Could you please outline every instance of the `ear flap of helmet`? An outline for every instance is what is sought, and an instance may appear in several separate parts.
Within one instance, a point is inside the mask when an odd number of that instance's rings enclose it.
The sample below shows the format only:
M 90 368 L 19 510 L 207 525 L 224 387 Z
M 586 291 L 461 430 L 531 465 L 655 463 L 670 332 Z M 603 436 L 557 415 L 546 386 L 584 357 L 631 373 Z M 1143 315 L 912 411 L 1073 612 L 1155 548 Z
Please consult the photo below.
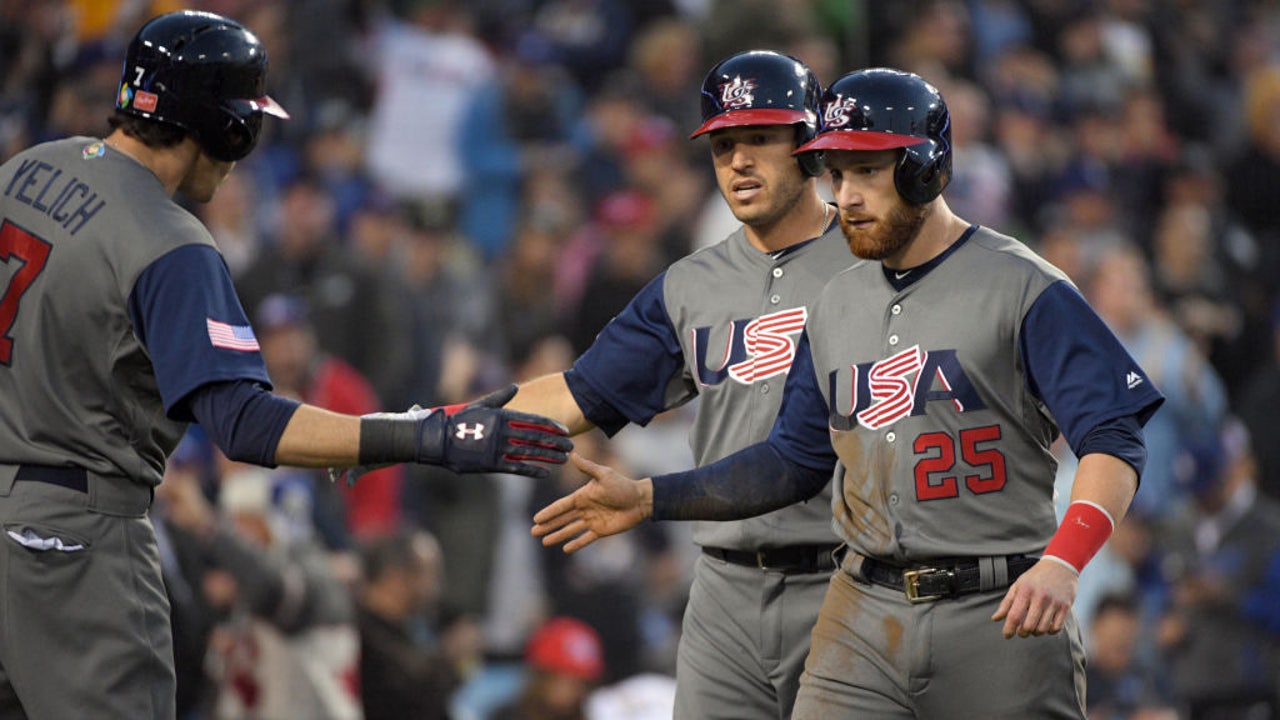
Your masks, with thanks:
M 228 162 L 237 161 L 247 156 L 256 146 L 263 122 L 260 114 L 241 115 L 226 107 L 221 107 L 210 113 L 208 121 L 195 123 L 202 147 L 213 158 Z
M 907 202 L 918 205 L 930 202 L 940 194 L 950 182 L 952 172 L 951 151 L 936 140 L 930 140 L 919 144 L 903 148 L 901 157 L 895 170 L 895 185 L 899 193 Z
M 814 177 L 822 175 L 825 171 L 825 154 L 820 150 L 794 154 L 803 173 L 807 176 Z M 797 148 L 811 141 L 817 134 L 815 126 L 807 123 L 798 123 L 796 127 L 797 138 L 795 144 Z

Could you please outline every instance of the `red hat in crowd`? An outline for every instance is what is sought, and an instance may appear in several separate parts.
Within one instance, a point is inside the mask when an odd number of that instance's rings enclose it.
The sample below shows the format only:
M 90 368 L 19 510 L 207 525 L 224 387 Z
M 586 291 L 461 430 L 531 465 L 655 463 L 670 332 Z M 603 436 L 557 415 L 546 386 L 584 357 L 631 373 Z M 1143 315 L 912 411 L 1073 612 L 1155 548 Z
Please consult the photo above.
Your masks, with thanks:
M 581 621 L 566 617 L 557 617 L 549 620 L 536 631 L 529 641 L 526 652 L 526 659 L 531 666 L 540 670 L 564 674 L 590 682 L 598 680 L 604 672 L 603 650 L 599 636 L 595 630 Z
M 636 190 L 620 190 L 606 196 L 597 204 L 596 213 L 597 222 L 609 229 L 628 229 L 646 226 L 652 222 L 656 213 L 656 204 L 646 193 Z

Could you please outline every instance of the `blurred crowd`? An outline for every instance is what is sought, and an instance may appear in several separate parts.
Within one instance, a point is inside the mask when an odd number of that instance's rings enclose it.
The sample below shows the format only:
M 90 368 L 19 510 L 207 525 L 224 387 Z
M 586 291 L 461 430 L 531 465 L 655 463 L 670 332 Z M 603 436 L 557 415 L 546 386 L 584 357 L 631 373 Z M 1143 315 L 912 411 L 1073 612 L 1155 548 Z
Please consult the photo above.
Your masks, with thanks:
M 699 123 L 699 87 L 707 67 L 735 51 L 761 46 L 797 55 L 827 83 L 852 68 L 885 64 L 917 72 L 940 88 L 951 109 L 956 176 L 944 196 L 961 217 L 1019 237 L 1068 273 L 1169 399 L 1145 430 L 1150 458 L 1129 517 L 1082 576 L 1077 608 L 1089 653 L 1090 719 L 1280 718 L 1280 188 L 1280 4 L 1258 0 L 191 0 L 0 0 L 0 160 L 35 142 L 71 135 L 105 135 L 126 41 L 146 17 L 183 6 L 234 16 L 265 40 L 270 58 L 269 91 L 293 116 L 267 125 L 264 140 L 208 205 L 190 207 L 212 231 L 232 271 L 278 391 L 348 414 L 457 402 L 568 366 L 615 313 L 670 261 L 723 238 L 736 224 L 716 192 L 705 146 L 684 139 Z M 541 547 L 528 533 L 532 512 L 582 482 L 571 467 L 544 481 L 401 466 L 374 472 L 351 488 L 310 472 L 242 467 L 218 456 L 195 427 L 174 456 L 154 510 L 173 607 L 183 718 L 669 718 L 674 655 L 692 555 L 685 529 L 655 524 L 570 555 Z M 689 467 L 686 409 L 610 439 L 596 432 L 578 439 L 580 452 L 637 477 Z M 1067 498 L 1074 459 L 1064 447 L 1059 497 Z

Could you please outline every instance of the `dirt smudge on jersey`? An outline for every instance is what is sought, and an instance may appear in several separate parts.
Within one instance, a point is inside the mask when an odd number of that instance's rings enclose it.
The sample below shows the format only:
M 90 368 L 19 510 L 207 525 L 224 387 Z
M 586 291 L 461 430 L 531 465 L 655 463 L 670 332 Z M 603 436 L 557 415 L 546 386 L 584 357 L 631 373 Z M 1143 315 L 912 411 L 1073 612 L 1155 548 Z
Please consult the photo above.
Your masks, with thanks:
M 835 506 L 835 520 L 845 531 L 845 536 L 858 551 L 874 556 L 882 556 L 891 550 L 894 541 L 887 512 L 888 495 L 886 489 L 889 476 L 882 470 L 883 460 L 868 457 L 861 437 L 855 432 L 833 432 L 832 444 L 844 467 L 842 482 L 842 496 Z M 889 455 L 893 454 L 873 449 L 874 455 Z

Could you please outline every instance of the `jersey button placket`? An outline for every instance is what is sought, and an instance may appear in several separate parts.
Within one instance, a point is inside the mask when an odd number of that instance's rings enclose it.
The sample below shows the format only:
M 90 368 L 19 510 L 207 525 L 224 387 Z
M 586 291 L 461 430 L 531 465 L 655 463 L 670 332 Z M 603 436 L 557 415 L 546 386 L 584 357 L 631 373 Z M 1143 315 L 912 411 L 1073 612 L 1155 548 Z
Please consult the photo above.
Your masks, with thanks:
M 900 341 L 900 337 L 895 333 L 891 333 L 887 339 L 888 344 L 891 348 L 897 346 Z M 900 315 L 902 311 L 901 303 L 894 303 L 890 308 L 890 312 L 892 316 L 896 317 Z

